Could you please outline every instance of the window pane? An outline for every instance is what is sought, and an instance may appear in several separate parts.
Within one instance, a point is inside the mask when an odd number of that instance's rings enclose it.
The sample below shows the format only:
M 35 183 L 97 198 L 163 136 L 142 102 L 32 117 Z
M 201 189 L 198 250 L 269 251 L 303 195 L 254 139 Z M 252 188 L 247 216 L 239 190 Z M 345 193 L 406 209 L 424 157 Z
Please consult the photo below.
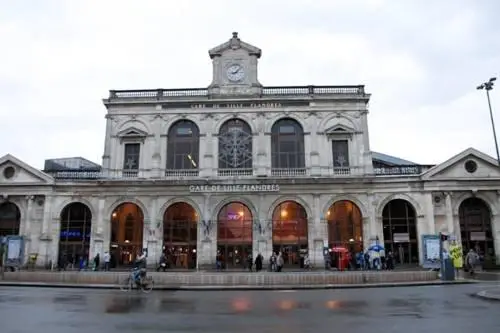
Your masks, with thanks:
M 348 140 L 335 140 L 333 141 L 332 142 L 332 146 L 333 166 L 336 167 L 348 167 L 349 165 Z
M 245 168 L 252 168 L 252 144 L 253 138 L 250 127 L 243 121 L 238 119 L 234 119 L 226 122 L 221 128 L 219 134 L 219 168 L 232 168 L 236 169 Z
M 305 164 L 304 155 L 304 134 L 301 125 L 292 119 L 281 119 L 273 125 L 271 139 L 272 143 L 271 147 L 272 151 L 272 168 L 303 168 Z
M 139 169 L 140 148 L 140 144 L 138 143 L 131 143 L 129 144 L 125 144 L 124 153 L 124 166 L 123 168 L 127 170 L 135 170 Z
M 167 169 L 177 169 L 175 170 L 184 169 L 194 169 L 198 168 L 199 148 L 199 134 L 198 127 L 193 122 L 186 120 L 182 120 L 173 125 L 169 131 L 168 137 L 167 154 Z

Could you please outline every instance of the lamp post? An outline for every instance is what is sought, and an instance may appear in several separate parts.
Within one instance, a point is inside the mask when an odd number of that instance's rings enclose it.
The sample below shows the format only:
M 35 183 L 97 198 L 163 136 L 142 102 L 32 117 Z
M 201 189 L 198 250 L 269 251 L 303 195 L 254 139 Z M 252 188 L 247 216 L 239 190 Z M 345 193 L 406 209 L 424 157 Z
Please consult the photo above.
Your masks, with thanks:
M 476 88 L 479 90 L 485 90 L 486 92 L 489 109 L 494 139 L 498 165 L 500 166 L 500 155 L 499 150 L 496 133 L 495 126 L 492 109 L 489 91 L 493 89 L 494 83 L 497 79 L 495 77 L 491 77 L 488 81 L 483 83 Z

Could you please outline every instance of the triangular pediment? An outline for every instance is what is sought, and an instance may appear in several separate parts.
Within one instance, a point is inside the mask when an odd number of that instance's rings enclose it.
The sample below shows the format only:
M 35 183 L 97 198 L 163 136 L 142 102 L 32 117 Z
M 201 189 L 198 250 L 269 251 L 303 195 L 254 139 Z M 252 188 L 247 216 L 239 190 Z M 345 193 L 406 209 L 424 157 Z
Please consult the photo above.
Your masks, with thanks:
M 13 156 L 8 154 L 0 158 L 0 186 L 4 185 L 21 184 L 46 185 L 53 184 L 54 180 L 51 176 L 33 167 Z
M 341 124 L 337 124 L 327 129 L 325 132 L 326 135 L 346 134 L 350 135 L 356 133 L 356 131 L 352 128 L 348 126 Z
M 117 133 L 117 136 L 121 138 L 132 138 L 145 137 L 149 134 L 148 133 L 142 130 L 135 127 L 130 127 L 128 128 L 123 130 Z
M 237 32 L 233 32 L 232 38 L 228 41 L 224 43 L 209 50 L 210 59 L 217 56 L 221 56 L 225 51 L 242 49 L 246 51 L 248 54 L 257 56 L 257 58 L 261 58 L 262 50 L 250 44 L 244 42 L 240 40 Z
M 422 179 L 427 180 L 466 179 L 500 179 L 500 168 L 496 159 L 473 148 L 470 148 L 458 154 L 446 161 L 431 168 L 422 175 Z

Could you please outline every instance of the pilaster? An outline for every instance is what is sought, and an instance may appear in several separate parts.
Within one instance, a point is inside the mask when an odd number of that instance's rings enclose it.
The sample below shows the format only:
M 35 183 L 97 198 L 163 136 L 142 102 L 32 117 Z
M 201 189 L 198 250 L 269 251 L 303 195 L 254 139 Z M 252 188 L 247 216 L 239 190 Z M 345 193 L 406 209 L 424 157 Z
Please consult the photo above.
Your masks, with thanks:
M 105 250 L 109 249 L 109 237 L 105 240 L 104 233 L 104 218 L 105 198 L 99 197 L 97 201 L 97 212 L 96 221 L 92 223 L 92 227 L 91 238 L 90 243 L 89 258 L 94 258 L 96 254 L 99 254 L 102 258 Z
M 308 241 L 309 257 L 312 264 L 316 267 L 322 266 L 324 261 L 323 256 L 323 248 L 325 243 L 328 243 L 328 224 L 325 218 L 325 223 L 322 223 L 322 214 L 319 194 L 313 194 L 313 201 L 312 210 L 313 215 L 308 220 Z
M 450 235 L 454 235 L 456 233 L 453 218 L 451 194 L 450 192 L 446 192 L 445 195 L 445 208 L 446 220 L 447 230 Z
M 197 261 L 198 267 L 206 266 L 215 267 L 215 258 L 217 254 L 217 245 L 216 241 L 217 229 L 217 221 L 211 220 L 211 213 L 210 204 L 211 198 L 210 194 L 205 194 L 204 199 L 203 206 L 200 218 L 201 219 L 198 223 L 197 253 Z

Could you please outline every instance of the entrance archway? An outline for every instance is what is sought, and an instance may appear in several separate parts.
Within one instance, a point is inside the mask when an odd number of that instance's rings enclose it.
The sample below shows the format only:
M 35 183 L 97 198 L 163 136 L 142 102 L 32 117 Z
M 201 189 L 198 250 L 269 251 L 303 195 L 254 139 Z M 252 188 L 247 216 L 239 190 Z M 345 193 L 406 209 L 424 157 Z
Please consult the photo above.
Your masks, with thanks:
M 246 205 L 240 202 L 231 202 L 222 207 L 218 213 L 217 238 L 217 247 L 218 251 L 217 255 L 223 266 L 222 268 L 246 268 L 248 256 L 252 254 L 253 218 L 251 211 Z
M 168 207 L 164 215 L 163 222 L 163 249 L 169 263 L 169 267 L 173 268 L 192 269 L 196 269 L 197 247 L 198 219 L 196 211 L 192 206 L 184 202 L 177 202 Z
M 282 253 L 285 265 L 303 267 L 304 262 L 304 258 L 308 251 L 308 219 L 306 210 L 303 206 L 294 201 L 287 201 L 280 203 L 273 211 L 272 220 L 273 230 L 272 228 L 273 253 Z
M 21 214 L 19 209 L 17 205 L 11 202 L 5 202 L 0 205 L 0 236 L 15 236 L 19 235 L 20 229 L 20 222 Z
M 417 218 L 415 209 L 409 201 L 402 199 L 395 199 L 388 202 L 383 209 L 382 215 L 384 242 L 384 246 L 386 253 L 392 251 L 396 264 L 419 264 L 419 259 L 418 238 L 416 222 Z
M 144 216 L 140 207 L 133 203 L 123 203 L 114 210 L 111 216 L 111 267 L 122 266 L 132 265 L 138 253 L 142 252 L 143 246 L 143 238 Z
M 329 244 L 330 248 L 337 247 L 343 247 L 347 248 L 351 251 L 357 252 L 362 250 L 363 246 L 362 213 L 358 206 L 353 202 L 346 200 L 334 202 L 327 211 L 328 233 Z
M 481 255 L 488 256 L 494 258 L 495 256 L 494 241 L 491 219 L 491 212 L 488 204 L 479 198 L 467 198 L 459 205 L 459 218 L 462 246 L 464 250 L 474 249 Z
M 89 254 L 92 217 L 90 208 L 85 204 L 78 202 L 74 202 L 65 206 L 61 212 L 60 217 L 59 251 L 59 264 L 64 266 L 69 265 L 73 267 L 78 267 L 79 265 L 80 259 L 89 260 L 88 256 Z

